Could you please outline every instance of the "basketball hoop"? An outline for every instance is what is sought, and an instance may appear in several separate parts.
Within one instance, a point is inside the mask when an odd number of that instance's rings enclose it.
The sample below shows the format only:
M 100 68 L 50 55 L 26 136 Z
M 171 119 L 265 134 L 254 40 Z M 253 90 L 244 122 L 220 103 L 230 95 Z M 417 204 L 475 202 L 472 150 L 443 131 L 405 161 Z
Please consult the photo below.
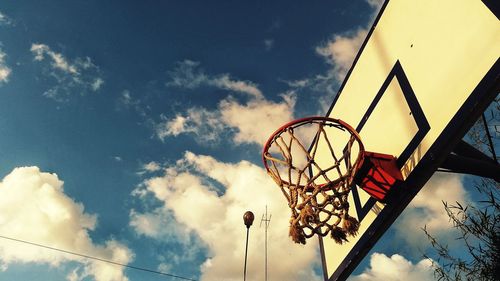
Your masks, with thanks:
M 347 236 L 354 236 L 358 233 L 359 222 L 348 214 L 349 210 L 348 196 L 355 176 L 364 161 L 364 147 L 358 134 L 353 128 L 342 120 L 324 117 L 308 117 L 293 121 L 284 125 L 273 134 L 266 143 L 263 150 L 263 160 L 265 168 L 280 188 L 287 200 L 292 213 L 291 216 L 289 234 L 294 242 L 305 244 L 306 238 L 310 238 L 316 234 L 323 236 L 330 235 L 337 243 L 341 244 L 347 240 Z M 316 155 L 319 147 L 323 151 L 330 152 Z

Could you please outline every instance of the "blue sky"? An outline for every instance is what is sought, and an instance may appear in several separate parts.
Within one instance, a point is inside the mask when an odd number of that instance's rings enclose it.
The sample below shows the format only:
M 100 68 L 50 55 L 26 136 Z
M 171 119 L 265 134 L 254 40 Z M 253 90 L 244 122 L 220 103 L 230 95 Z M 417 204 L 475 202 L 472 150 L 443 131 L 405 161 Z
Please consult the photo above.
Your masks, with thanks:
M 245 231 L 240 217 L 249 208 L 257 217 L 250 248 L 248 280 L 263 280 L 263 229 L 257 226 L 267 204 L 272 216 L 270 232 L 270 275 L 276 280 L 322 280 L 317 242 L 301 246 L 293 244 L 287 236 L 289 214 L 281 194 L 264 172 L 260 158 L 261 144 L 282 123 L 298 117 L 325 114 L 379 7 L 381 1 L 211 1 L 47 1 L 7 0 L 0 3 L 0 186 L 0 235 L 32 242 L 200 280 L 241 280 Z M 387 270 L 419 280 L 432 277 L 419 251 L 424 243 L 414 223 L 425 217 L 430 228 L 443 238 L 451 235 L 443 217 L 440 200 L 428 201 L 437 195 L 428 187 L 357 269 L 352 280 L 385 280 L 374 269 L 379 262 L 387 265 Z M 175 280 L 149 273 L 137 271 L 0 239 L 0 280 Z M 448 185 L 454 201 L 468 198 L 458 176 L 434 177 L 429 185 Z

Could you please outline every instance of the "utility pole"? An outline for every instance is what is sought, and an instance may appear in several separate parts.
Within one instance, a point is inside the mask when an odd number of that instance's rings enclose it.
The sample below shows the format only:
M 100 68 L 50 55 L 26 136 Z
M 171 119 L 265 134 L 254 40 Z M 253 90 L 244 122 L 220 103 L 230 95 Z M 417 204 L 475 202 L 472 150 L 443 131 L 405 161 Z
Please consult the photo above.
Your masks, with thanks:
M 268 279 L 268 273 L 267 250 L 267 236 L 268 229 L 271 219 L 272 214 L 271 216 L 270 214 L 268 218 L 267 206 L 266 204 L 265 214 L 263 214 L 260 224 L 261 227 L 263 222 L 264 222 L 265 226 L 265 281 L 269 280 Z

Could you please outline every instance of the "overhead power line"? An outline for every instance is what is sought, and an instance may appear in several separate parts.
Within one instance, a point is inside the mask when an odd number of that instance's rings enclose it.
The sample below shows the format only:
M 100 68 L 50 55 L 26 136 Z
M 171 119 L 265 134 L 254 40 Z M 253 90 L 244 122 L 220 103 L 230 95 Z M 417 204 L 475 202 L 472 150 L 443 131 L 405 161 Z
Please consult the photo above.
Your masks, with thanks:
M 78 253 L 61 249 L 48 246 L 19 239 L 4 236 L 0 235 L 0 238 L 13 241 L 31 245 L 43 248 L 61 252 L 81 257 L 95 260 L 115 265 L 136 270 L 152 273 L 156 274 L 184 280 L 197 281 L 197 280 L 181 276 L 149 269 L 131 265 L 121 263 L 92 256 Z

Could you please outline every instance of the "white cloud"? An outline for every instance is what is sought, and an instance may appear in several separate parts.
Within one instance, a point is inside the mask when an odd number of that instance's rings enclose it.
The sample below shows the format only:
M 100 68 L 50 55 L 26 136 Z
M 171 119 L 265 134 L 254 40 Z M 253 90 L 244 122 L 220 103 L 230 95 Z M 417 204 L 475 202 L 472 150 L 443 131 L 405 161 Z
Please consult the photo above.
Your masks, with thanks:
M 263 41 L 264 45 L 266 51 L 270 51 L 274 46 L 275 40 L 273 39 L 266 39 Z
M 123 92 L 122 90 L 121 96 L 119 100 L 121 104 L 128 107 L 128 106 L 136 104 L 135 103 L 135 102 L 132 98 L 129 90 L 124 90 Z
M 31 52 L 35 55 L 34 59 L 37 61 L 41 61 L 44 60 L 46 55 L 52 59 L 51 65 L 55 68 L 67 73 L 72 74 L 78 74 L 77 66 L 69 63 L 63 55 L 59 53 L 53 52 L 47 45 L 43 44 L 32 44 L 31 48 Z
M 192 268 L 194 263 L 197 262 L 197 256 L 204 253 L 201 252 L 205 248 L 200 248 L 199 244 L 192 244 L 188 245 L 183 245 L 182 251 L 170 252 L 165 252 L 158 256 L 159 265 L 157 267 L 158 271 L 165 272 L 175 272 L 178 268 L 187 267 Z M 193 279 L 199 278 L 196 276 L 185 276 Z
M 367 3 L 374 8 L 375 8 L 375 12 L 378 12 L 380 8 L 383 4 L 386 1 L 384 0 L 366 0 Z M 374 13 L 375 15 L 377 14 L 375 13 Z
M 85 214 L 83 205 L 76 202 L 65 194 L 63 188 L 63 183 L 56 174 L 45 173 L 40 171 L 38 167 L 21 167 L 15 169 L 0 182 L 0 233 L 5 236 L 88 255 L 110 260 L 125 264 L 129 263 L 133 258 L 133 253 L 124 245 L 112 239 L 101 245 L 94 244 L 88 233 L 96 228 L 97 219 L 95 215 Z M 129 279 L 124 275 L 123 268 L 112 265 L 30 245 L 2 239 L 0 243 L 0 262 L 5 270 L 10 265 L 16 263 L 44 263 L 55 267 L 64 262 L 73 261 L 81 263 L 81 267 L 69 275 L 68 279 L 81 280 L 86 276 L 91 276 L 97 281 L 125 281 Z
M 0 25 L 12 25 L 13 23 L 13 21 L 7 16 L 1 12 L 0 13 Z
M 181 134 L 193 134 L 200 143 L 212 143 L 218 141 L 223 135 L 232 134 L 233 141 L 239 144 L 244 143 L 255 143 L 262 144 L 272 132 L 282 124 L 293 119 L 293 110 L 295 103 L 295 94 L 291 92 L 281 95 L 282 100 L 278 102 L 266 100 L 256 84 L 249 81 L 242 81 L 233 79 L 227 74 L 216 76 L 208 75 L 197 69 L 198 63 L 190 61 L 184 61 L 171 73 L 172 79 L 169 85 L 194 89 L 203 85 L 211 86 L 230 91 L 236 94 L 243 94 L 243 100 L 231 95 L 221 100 L 215 110 L 208 110 L 204 108 L 196 107 L 189 108 L 184 114 L 177 113 L 172 119 L 162 116 L 162 120 L 156 127 L 156 134 L 162 140 L 170 136 L 177 136 Z
M 189 129 L 186 124 L 189 118 L 178 115 L 172 120 L 170 120 L 165 123 L 165 127 L 163 128 L 159 128 L 158 135 L 161 139 L 163 139 L 167 136 L 171 135 L 176 136 L 182 133 L 187 132 L 188 132 Z M 203 125 L 201 124 L 195 124 L 198 125 Z
M 10 74 L 11 74 L 11 70 L 7 65 L 5 62 L 6 53 L 4 52 L 0 49 L 0 84 L 8 82 Z
M 268 239 L 274 243 L 268 243 L 270 276 L 271 280 L 321 280 L 313 271 L 313 267 L 317 261 L 317 240 L 311 239 L 306 246 L 294 244 L 288 236 L 288 230 L 290 213 L 285 199 L 280 191 L 262 168 L 246 161 L 235 163 L 223 163 L 211 157 L 186 152 L 183 158 L 178 161 L 175 166 L 166 169 L 164 176 L 148 178 L 140 189 L 145 189 L 147 193 L 151 194 L 163 204 L 162 210 L 158 209 L 139 215 L 132 213 L 131 218 L 137 232 L 154 237 L 164 229 L 173 227 L 173 223 L 177 223 L 182 231 L 189 231 L 196 234 L 202 242 L 196 247 L 207 247 L 209 256 L 201 266 L 202 280 L 241 280 L 242 260 L 245 249 L 246 228 L 243 224 L 242 216 L 245 211 L 252 210 L 257 218 L 250 230 L 247 280 L 263 280 L 263 273 L 262 267 L 265 257 L 261 254 L 264 247 L 264 229 L 258 227 L 260 217 L 267 204 L 273 220 L 268 231 Z M 159 227 L 152 225 L 158 223 Z M 213 185 L 214 180 L 217 184 Z
M 8 82 L 9 78 L 11 74 L 11 68 L 7 65 L 5 61 L 6 54 L 1 48 L 0 50 L 0 84 Z M 11 25 L 12 23 L 11 19 L 1 12 L 0 13 L 0 26 L 3 25 Z
M 282 80 L 280 81 L 288 85 L 289 87 L 294 88 L 302 88 L 307 86 L 311 83 L 310 79 L 301 79 L 297 80 L 291 80 L 293 81 L 286 80 Z
M 148 163 L 143 165 L 142 170 L 148 172 L 155 172 L 161 170 L 161 165 L 158 163 L 154 161 L 152 161 Z
M 449 246 L 453 246 L 455 239 L 453 238 L 454 234 L 452 225 L 441 201 L 446 201 L 451 203 L 460 202 L 466 202 L 468 197 L 461 181 L 461 176 L 450 174 L 436 173 L 417 195 L 408 206 L 394 225 L 397 237 L 401 239 L 415 250 L 429 247 L 429 243 L 422 229 L 425 225 L 430 233 L 439 238 L 445 239 L 450 242 Z
M 178 62 L 175 69 L 169 73 L 171 80 L 165 84 L 168 86 L 172 86 L 190 89 L 195 89 L 201 86 L 211 86 L 230 91 L 238 92 L 247 94 L 252 97 L 257 98 L 262 98 L 262 94 L 257 85 L 251 82 L 247 81 L 233 80 L 228 74 L 224 74 L 216 76 L 211 76 L 204 73 L 203 69 L 198 68 L 201 63 L 189 60 L 185 60 L 181 62 Z
M 150 108 L 143 103 L 140 99 L 136 98 L 132 95 L 130 91 L 125 89 L 121 92 L 120 96 L 116 99 L 116 109 L 119 110 L 125 110 L 132 109 L 142 117 L 146 117 L 147 116 L 147 112 Z
M 316 52 L 326 58 L 327 63 L 331 64 L 334 67 L 330 71 L 339 82 L 343 81 L 344 78 L 351 66 L 367 34 L 367 29 L 359 29 L 353 32 L 349 32 L 343 35 L 335 35 L 333 39 L 320 46 L 316 47 Z
M 258 89 L 257 85 L 251 82 L 247 81 L 243 81 L 235 80 L 231 79 L 229 75 L 225 74 L 208 81 L 213 85 L 219 88 L 231 91 L 243 93 L 248 95 L 253 98 L 259 99 L 263 98 L 262 92 Z
M 119 98 L 118 99 L 118 103 L 119 107 L 127 108 L 134 107 L 137 111 L 140 107 L 140 101 L 132 96 L 129 90 L 123 90 L 121 93 Z
M 422 260 L 415 264 L 409 261 L 402 256 L 396 254 L 389 257 L 380 253 L 374 253 L 370 258 L 370 266 L 361 274 L 357 276 L 352 276 L 348 278 L 348 281 L 397 281 L 401 280 L 410 281 L 427 281 L 435 280 L 432 267 L 432 261 L 427 259 Z
M 157 238 L 157 237 L 161 236 L 160 231 L 168 229 L 162 226 L 163 221 L 162 214 L 161 210 L 146 214 L 142 214 L 138 213 L 134 210 L 131 210 L 130 215 L 130 225 L 138 234 Z
M 161 117 L 163 121 L 156 125 L 156 133 L 159 138 L 163 140 L 167 137 L 172 136 L 177 136 L 181 134 L 193 134 L 198 142 L 208 144 L 216 142 L 221 134 L 224 132 L 225 126 L 220 120 L 220 114 L 216 111 L 210 111 L 203 108 L 194 107 L 188 109 L 185 116 L 178 114 L 174 119 L 170 120 L 164 116 Z
M 196 88 L 203 84 L 207 84 L 209 79 L 206 76 L 201 69 L 197 69 L 200 64 L 201 63 L 189 60 L 185 60 L 181 62 L 178 62 L 175 69 L 169 73 L 171 80 L 165 84 L 168 86 L 173 86 L 185 88 L 192 89 Z
M 293 119 L 293 108 L 295 104 L 295 98 L 292 92 L 282 96 L 282 102 L 274 102 L 263 99 L 252 98 L 247 103 L 241 103 L 231 96 L 221 101 L 216 110 L 210 111 L 203 108 L 195 107 L 188 109 L 185 114 L 177 114 L 173 119 L 169 119 L 163 116 L 161 121 L 156 127 L 156 133 L 159 138 L 163 140 L 167 137 L 172 136 L 177 136 L 181 134 L 193 134 L 198 142 L 208 144 L 218 142 L 222 136 L 232 133 L 232 140 L 238 144 L 247 143 L 252 143 L 263 144 L 273 131 L 281 125 Z
M 188 265 L 192 267 L 193 263 L 198 262 L 197 257 L 207 250 L 204 244 L 191 229 L 184 225 L 177 222 L 174 216 L 173 211 L 162 206 L 148 212 L 140 213 L 133 209 L 130 211 L 130 220 L 129 225 L 138 235 L 151 238 L 162 243 L 167 243 L 170 245 L 180 245 L 181 251 L 167 251 L 158 256 L 159 265 L 158 270 L 164 272 L 172 272 L 172 269 Z M 147 189 L 142 191 L 147 193 Z
M 101 78 L 96 78 L 92 84 L 91 83 L 91 88 L 94 92 L 95 91 L 99 90 L 104 83 L 104 80 Z
M 221 114 L 223 123 L 232 128 L 237 129 L 233 139 L 237 143 L 254 143 L 262 145 L 273 132 L 281 125 L 293 119 L 293 110 L 295 103 L 295 98 L 293 93 L 282 95 L 283 102 L 277 103 L 265 100 L 254 99 L 245 104 L 241 104 L 234 99 L 226 99 L 220 102 L 219 107 Z
M 100 77 L 100 70 L 88 57 L 71 60 L 67 59 L 63 54 L 53 51 L 48 45 L 42 44 L 32 44 L 31 51 L 34 56 L 34 60 L 43 64 L 44 69 L 44 74 L 55 80 L 56 85 L 46 91 L 43 95 L 56 101 L 60 102 L 67 101 L 72 92 L 77 91 L 83 94 L 90 92 L 96 92 L 102 87 L 104 80 Z
M 137 234 L 161 240 L 189 245 L 192 241 L 189 230 L 182 226 L 176 223 L 171 210 L 163 208 L 158 208 L 150 212 L 144 213 L 140 213 L 134 210 L 131 210 L 130 215 L 130 222 L 129 224 Z

